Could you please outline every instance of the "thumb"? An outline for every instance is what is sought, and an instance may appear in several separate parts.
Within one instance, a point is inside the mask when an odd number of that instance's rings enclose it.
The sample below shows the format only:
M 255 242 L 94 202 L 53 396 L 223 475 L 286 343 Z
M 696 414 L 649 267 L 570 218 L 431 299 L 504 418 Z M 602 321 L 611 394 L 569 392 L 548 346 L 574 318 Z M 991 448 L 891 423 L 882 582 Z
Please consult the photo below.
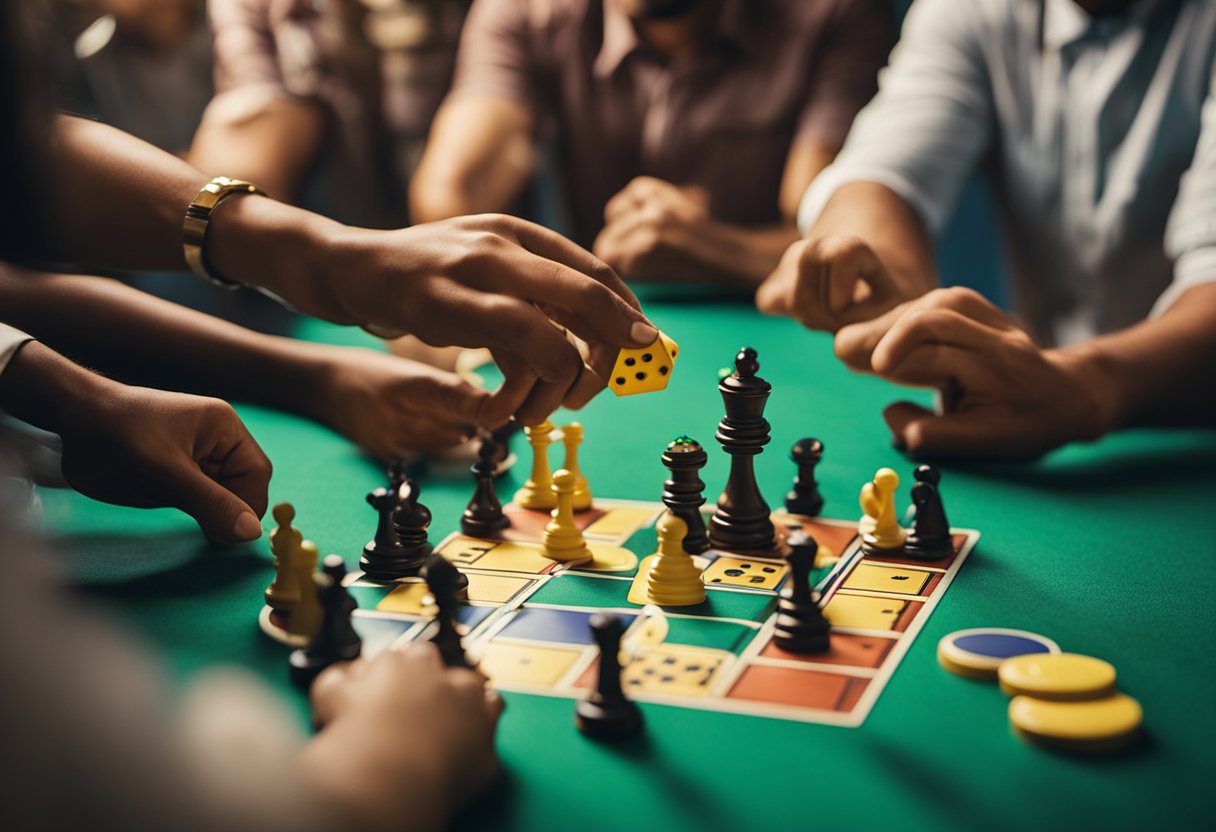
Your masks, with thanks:
M 215 543 L 235 543 L 256 540 L 262 535 L 261 523 L 252 507 L 233 492 L 208 476 L 200 468 L 189 466 L 179 472 L 172 489 L 173 504 L 194 518 L 207 538 Z

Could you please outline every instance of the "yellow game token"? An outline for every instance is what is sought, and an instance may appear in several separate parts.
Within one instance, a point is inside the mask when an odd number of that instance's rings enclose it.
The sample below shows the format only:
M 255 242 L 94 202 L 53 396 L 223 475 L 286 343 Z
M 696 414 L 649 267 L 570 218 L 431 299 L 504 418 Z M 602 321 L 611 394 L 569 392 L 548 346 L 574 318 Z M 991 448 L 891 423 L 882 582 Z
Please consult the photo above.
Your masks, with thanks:
M 1117 692 L 1091 701 L 1067 702 L 1043 700 L 1028 696 L 1017 696 L 1010 702 L 1009 713 L 1010 722 L 1019 737 L 1036 744 L 1076 751 L 1103 752 L 1114 750 L 1125 745 L 1135 738 L 1142 723 L 1143 713 L 1140 704 L 1130 696 Z
M 1043 699 L 1066 701 L 1096 699 L 1114 691 L 1116 676 L 1115 668 L 1103 660 L 1077 654 L 1059 653 L 1023 655 L 1008 659 L 1000 665 L 998 676 L 1002 690 L 1010 696 L 1027 695 Z

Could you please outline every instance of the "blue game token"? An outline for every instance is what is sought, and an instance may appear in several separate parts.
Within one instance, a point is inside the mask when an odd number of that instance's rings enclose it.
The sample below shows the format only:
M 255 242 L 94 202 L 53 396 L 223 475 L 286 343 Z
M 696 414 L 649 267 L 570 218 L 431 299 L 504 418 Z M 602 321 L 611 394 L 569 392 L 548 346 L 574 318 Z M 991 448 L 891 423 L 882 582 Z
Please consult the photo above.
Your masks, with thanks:
M 954 632 L 944 637 L 938 644 L 938 659 L 943 666 L 956 674 L 976 678 L 995 679 L 1000 664 L 1007 659 L 1016 656 L 1039 653 L 1060 653 L 1060 647 L 1052 640 L 1032 632 L 1002 628 L 975 628 Z

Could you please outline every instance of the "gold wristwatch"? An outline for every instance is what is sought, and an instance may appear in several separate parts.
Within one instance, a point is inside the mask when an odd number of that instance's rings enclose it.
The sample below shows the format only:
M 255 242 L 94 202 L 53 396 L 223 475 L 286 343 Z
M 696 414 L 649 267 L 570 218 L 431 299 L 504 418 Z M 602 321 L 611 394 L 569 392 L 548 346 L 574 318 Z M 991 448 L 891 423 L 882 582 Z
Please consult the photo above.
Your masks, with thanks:
M 206 252 L 207 234 L 212 213 L 223 200 L 234 194 L 253 194 L 265 196 L 265 192 L 250 182 L 220 176 L 214 178 L 203 187 L 188 207 L 183 223 L 183 245 L 185 261 L 193 273 L 222 288 L 235 289 L 242 285 L 215 272 L 209 265 Z

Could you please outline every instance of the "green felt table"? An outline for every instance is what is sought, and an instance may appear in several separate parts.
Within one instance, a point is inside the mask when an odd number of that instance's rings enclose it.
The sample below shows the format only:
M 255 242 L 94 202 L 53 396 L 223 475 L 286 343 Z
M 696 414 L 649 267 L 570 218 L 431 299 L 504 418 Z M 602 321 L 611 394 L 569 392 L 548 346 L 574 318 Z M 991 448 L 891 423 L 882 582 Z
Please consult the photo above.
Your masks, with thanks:
M 1185 828 L 1209 824 L 1216 811 L 1216 651 L 1212 650 L 1216 619 L 1216 436 L 1199 432 L 1132 432 L 1064 450 L 1035 465 L 943 466 L 943 490 L 952 523 L 981 530 L 983 537 L 863 725 L 852 729 L 649 705 L 645 740 L 622 747 L 598 746 L 573 730 L 570 700 L 509 694 L 498 743 L 507 773 L 501 785 L 459 822 L 466 827 L 501 829 L 766 829 Z M 880 411 L 905 393 L 879 380 L 850 374 L 833 357 L 829 337 L 761 316 L 737 298 L 693 292 L 644 294 L 647 311 L 683 347 L 669 390 L 620 400 L 605 393 L 578 415 L 588 431 L 582 461 L 597 496 L 657 500 L 665 474 L 658 457 L 666 442 L 682 432 L 700 438 L 712 452 L 704 476 L 712 496 L 724 481 L 728 463 L 711 440 L 722 409 L 716 375 L 743 343 L 756 347 L 773 392 L 768 408 L 774 441 L 757 462 L 758 478 L 771 503 L 778 504 L 790 481 L 789 445 L 804 434 L 820 437 L 828 448 L 819 472 L 829 517 L 856 518 L 858 488 L 881 465 L 909 471 L 909 462 L 892 448 Z M 171 511 L 142 511 L 103 506 L 67 493 L 45 493 L 46 522 L 86 592 L 127 620 L 181 680 L 211 666 L 232 662 L 260 674 L 305 721 L 305 699 L 287 685 L 284 650 L 261 635 L 255 620 L 273 567 L 265 542 L 223 551 L 204 547 L 190 519 Z M 984 625 L 1022 628 L 1048 635 L 1068 650 L 1104 657 L 1118 668 L 1121 688 L 1144 703 L 1147 733 L 1136 749 L 1110 758 L 1080 759 L 1027 746 L 1010 734 L 1005 698 L 995 685 L 957 678 L 936 665 L 935 643 L 951 630 Z M 238 409 L 275 464 L 271 500 L 292 500 L 305 535 L 354 564 L 375 523 L 363 494 L 383 481 L 381 467 L 328 430 L 293 416 L 242 405 Z M 423 482 L 437 537 L 454 528 L 471 491 L 468 476 L 431 477 Z M 358 332 L 309 323 L 300 334 L 318 340 L 368 344 Z M 523 460 L 499 487 L 508 496 L 527 474 L 526 445 L 515 440 Z

